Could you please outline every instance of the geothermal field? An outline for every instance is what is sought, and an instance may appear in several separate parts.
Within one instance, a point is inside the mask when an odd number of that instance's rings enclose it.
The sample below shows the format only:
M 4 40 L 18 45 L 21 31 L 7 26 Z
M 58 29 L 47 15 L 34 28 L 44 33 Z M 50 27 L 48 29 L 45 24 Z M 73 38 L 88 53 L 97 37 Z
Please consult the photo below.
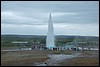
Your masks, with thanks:
M 1 51 L 1 66 L 99 66 L 99 1 L 82 1 L 84 2 L 76 1 L 42 1 L 16 1 L 17 2 L 11 1 L 2 1 L 1 4 Z
M 99 66 L 99 51 L 66 51 L 68 50 L 60 51 L 49 51 L 51 50 L 47 51 L 49 50 L 45 51 L 37 51 L 31 50 L 27 51 L 23 50 L 25 51 L 1 51 L 1 65 L 4 66 Z
M 97 43 L 91 43 L 89 44 L 85 43 L 85 45 L 84 46 L 80 44 L 79 44 L 80 46 L 79 47 L 77 46 L 80 49 L 76 49 L 74 48 L 75 46 L 70 47 L 71 46 L 68 45 L 72 45 L 72 43 L 69 42 L 77 41 L 79 40 L 75 37 L 76 38 L 69 36 L 57 36 L 56 39 L 57 37 L 55 45 L 60 48 L 62 48 L 58 46 L 66 47 L 58 50 L 56 49 L 53 50 L 49 49 L 43 49 L 45 45 L 46 37 L 44 36 L 32 36 L 34 37 L 30 36 L 14 35 L 2 35 L 1 48 L 1 65 L 4 66 L 99 66 L 99 53 L 98 44 L 99 40 L 98 42 L 98 37 L 91 37 L 85 40 L 86 41 L 89 39 L 91 39 L 91 40 L 88 41 L 90 41 L 92 41 L 96 42 Z M 92 48 L 88 49 L 90 46 L 87 45 L 91 45 L 91 47 Z M 79 37 L 83 39 L 85 39 L 83 38 L 85 37 Z M 73 45 L 77 45 L 75 44 L 73 42 Z M 66 46 L 69 46 L 69 49 L 68 47 L 67 47 Z M 83 49 L 81 48 L 82 46 L 83 48 Z M 86 39 L 86 36 L 85 38 Z M 27 41 L 29 42 L 26 42 Z M 34 47 L 36 48 L 33 48 Z

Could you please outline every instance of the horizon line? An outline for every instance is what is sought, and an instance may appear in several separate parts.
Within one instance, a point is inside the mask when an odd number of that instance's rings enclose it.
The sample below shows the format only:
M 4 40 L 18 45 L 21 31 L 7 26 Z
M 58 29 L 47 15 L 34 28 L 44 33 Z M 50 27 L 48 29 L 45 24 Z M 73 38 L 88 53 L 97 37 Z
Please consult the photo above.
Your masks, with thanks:
M 48 36 L 46 34 L 0 34 L 3 35 L 39 35 Z M 72 36 L 90 36 L 88 35 L 78 35 L 72 34 L 74 35 L 64 34 L 56 34 L 55 36 L 61 35 Z M 98 37 L 100 36 L 93 35 L 91 36 Z

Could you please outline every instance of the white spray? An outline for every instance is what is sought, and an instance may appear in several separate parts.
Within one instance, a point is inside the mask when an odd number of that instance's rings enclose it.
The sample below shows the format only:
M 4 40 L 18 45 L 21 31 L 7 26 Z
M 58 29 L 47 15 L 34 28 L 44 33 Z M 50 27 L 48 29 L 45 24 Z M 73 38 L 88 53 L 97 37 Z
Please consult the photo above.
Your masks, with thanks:
M 51 16 L 51 12 L 49 15 L 49 19 L 48 30 L 46 42 L 46 46 L 47 48 L 51 48 L 55 47 L 55 43 L 53 42 L 55 42 L 54 33 L 53 25 Z

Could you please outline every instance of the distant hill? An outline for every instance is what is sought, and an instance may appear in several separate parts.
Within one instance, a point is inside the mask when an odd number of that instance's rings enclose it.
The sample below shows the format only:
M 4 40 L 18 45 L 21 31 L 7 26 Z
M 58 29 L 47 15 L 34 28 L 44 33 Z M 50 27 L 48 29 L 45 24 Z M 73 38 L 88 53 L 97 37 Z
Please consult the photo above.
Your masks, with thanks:
M 29 45 L 28 43 L 28 46 L 32 46 L 30 45 L 34 42 L 32 41 L 36 42 L 34 41 L 39 41 L 40 43 L 45 45 L 46 43 L 46 35 L 1 35 L 1 46 L 7 47 L 8 46 L 17 46 L 13 44 L 12 45 L 12 41 L 28 41 Z M 99 37 L 91 36 L 73 36 L 69 35 L 71 36 L 67 35 L 57 35 L 56 34 L 55 39 L 56 44 L 60 44 L 60 45 L 64 44 L 68 42 L 73 42 L 74 40 L 74 43 L 76 39 L 76 42 L 83 41 L 81 42 L 85 41 L 88 42 L 86 41 L 90 42 L 88 41 L 93 42 L 98 42 L 99 43 Z M 98 45 L 99 45 L 100 44 L 98 44 Z
M 16 38 L 25 39 L 34 39 L 34 38 L 38 39 L 36 38 L 41 39 L 46 39 L 46 35 L 1 35 L 1 40 L 8 39 L 6 38 L 11 39 L 18 39 Z M 95 39 L 95 40 L 99 41 L 99 37 L 93 36 L 73 36 L 69 35 L 71 36 L 67 35 L 56 35 L 55 38 L 58 39 L 75 39 L 77 37 L 82 38 L 86 37 L 87 38 Z

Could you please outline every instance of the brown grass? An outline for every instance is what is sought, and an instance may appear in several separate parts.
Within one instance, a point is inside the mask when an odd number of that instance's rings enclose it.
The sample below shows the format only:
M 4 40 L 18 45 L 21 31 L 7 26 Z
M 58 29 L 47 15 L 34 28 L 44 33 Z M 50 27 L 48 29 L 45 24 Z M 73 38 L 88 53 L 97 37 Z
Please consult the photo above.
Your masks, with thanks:
M 40 51 L 17 51 L 13 52 L 9 51 L 11 52 L 2 52 L 1 57 L 1 65 L 4 66 L 28 66 L 26 65 L 31 66 L 35 63 L 38 62 L 42 62 L 48 59 L 49 59 L 46 54 L 46 52 Z
M 32 51 L 1 51 L 1 66 L 32 66 L 35 64 L 33 63 L 39 62 L 43 62 L 48 59 L 49 59 L 47 55 L 48 54 L 50 54 L 61 53 L 61 52 L 51 51 L 36 51 L 30 50 Z M 79 53 L 83 53 L 79 56 L 81 57 L 74 58 L 70 59 L 67 59 L 60 63 L 61 66 L 99 66 L 99 55 L 98 51 L 64 51 L 64 54 Z M 94 57 L 89 57 L 89 56 L 93 56 Z M 83 57 L 80 56 L 85 56 Z M 62 52 L 63 53 L 63 50 Z
M 80 55 L 80 57 L 69 59 L 64 60 L 66 61 L 59 63 L 63 66 L 99 66 L 99 51 L 81 51 L 79 52 L 83 54 Z
M 79 58 L 75 58 L 68 60 L 70 59 L 63 61 L 65 62 L 60 63 L 61 65 L 66 66 L 99 66 L 99 58 L 88 58 L 84 57 L 86 58 L 83 58 L 79 57 L 81 58 L 77 57 Z

